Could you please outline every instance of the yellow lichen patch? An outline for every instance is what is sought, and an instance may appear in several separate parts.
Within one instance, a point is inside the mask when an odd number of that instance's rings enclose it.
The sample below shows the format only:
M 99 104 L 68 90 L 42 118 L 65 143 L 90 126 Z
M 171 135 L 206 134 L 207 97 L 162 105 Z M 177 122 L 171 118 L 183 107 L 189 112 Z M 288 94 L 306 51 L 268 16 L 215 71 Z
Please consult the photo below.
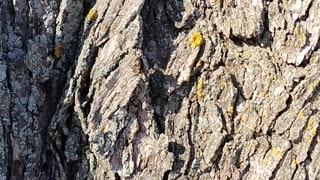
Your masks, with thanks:
M 302 25 L 298 25 L 294 30 L 294 34 L 298 39 L 298 45 L 301 49 L 302 48 L 306 45 L 307 41 L 307 37 L 302 27 L 300 26 Z
M 314 137 L 307 137 L 307 140 L 310 144 L 312 142 L 313 138 Z
M 302 119 L 303 118 L 305 117 L 303 112 L 301 112 L 298 114 L 298 118 Z
M 219 8 L 221 8 L 223 4 L 223 0 L 216 0 L 216 3 Z
M 268 111 L 263 110 L 262 115 L 264 117 L 266 117 L 268 115 L 267 112 Z
M 311 129 L 310 132 L 313 136 L 315 136 L 317 132 L 317 130 L 315 129 Z
M 202 45 L 203 41 L 203 38 L 200 32 L 195 32 L 195 34 L 194 32 L 189 40 L 190 44 L 196 47 L 197 46 L 198 46 Z
M 198 69 L 202 67 L 203 65 L 203 61 L 199 60 L 196 65 L 197 70 Z
M 260 97 L 265 97 L 266 93 L 263 91 L 262 90 L 259 94 Z
M 200 148 L 199 155 L 199 157 L 202 158 L 203 156 L 203 152 Z
M 294 30 L 294 34 L 301 34 L 302 32 L 301 26 L 296 26 L 296 28 Z
M 239 161 L 239 165 L 242 166 L 244 162 L 244 160 L 240 159 Z
M 220 83 L 220 86 L 223 88 L 225 88 L 227 85 L 225 81 L 224 81 Z
M 246 58 L 250 58 L 252 55 L 250 51 L 246 51 L 245 53 L 244 51 L 244 57 Z
M 102 25 L 101 27 L 101 31 L 106 32 L 107 30 L 107 26 L 106 25 Z
M 237 58 L 239 58 L 243 55 L 239 52 L 235 52 L 236 59 Z
M 208 168 L 209 167 L 205 164 L 203 164 L 200 166 L 200 170 L 203 172 L 207 170 Z
M 62 45 L 57 45 L 54 49 L 54 56 L 58 59 L 60 59 L 62 54 Z
M 273 75 L 272 80 L 277 80 L 277 76 L 275 75 Z
M 234 85 L 232 81 L 228 81 L 228 86 L 232 88 L 234 87 Z
M 301 48 L 303 48 L 305 45 L 307 40 L 307 36 L 303 33 L 299 35 L 299 39 L 301 40 L 300 47 Z
M 227 112 L 228 116 L 232 116 L 234 113 L 234 108 L 231 106 L 229 106 L 227 110 Z
M 88 14 L 87 17 L 88 20 L 91 21 L 97 17 L 97 11 L 93 9 L 90 9 Z
M 295 158 L 293 160 L 292 158 L 291 166 L 292 168 L 296 168 L 296 166 L 300 163 L 297 162 Z
M 313 89 L 317 86 L 316 85 L 315 83 L 311 83 L 310 85 L 309 83 L 309 89 Z
M 268 165 L 268 160 L 266 159 L 263 160 L 263 165 L 266 166 Z
M 305 128 L 309 131 L 312 130 L 314 124 L 314 120 L 313 119 L 309 119 L 307 126 L 307 128 Z
M 204 88 L 204 83 L 202 78 L 201 77 L 198 81 L 198 90 L 203 90 Z
M 204 97 L 204 93 L 202 92 L 198 92 L 198 99 L 203 99 Z
M 282 157 L 284 153 L 284 151 L 280 148 L 277 147 L 272 149 L 272 154 L 277 157 L 279 158 L 283 158 Z
M 100 128 L 99 128 L 101 132 L 106 132 L 104 131 L 108 128 L 105 127 L 108 127 L 104 124 L 100 125 Z

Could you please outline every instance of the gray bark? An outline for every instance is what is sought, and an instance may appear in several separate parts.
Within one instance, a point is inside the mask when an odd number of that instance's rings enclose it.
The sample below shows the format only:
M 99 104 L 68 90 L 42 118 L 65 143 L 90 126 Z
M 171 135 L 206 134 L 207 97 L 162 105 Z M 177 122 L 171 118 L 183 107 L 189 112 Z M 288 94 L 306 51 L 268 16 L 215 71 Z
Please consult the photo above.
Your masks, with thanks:
M 320 112 L 319 84 L 320 80 L 319 62 L 320 52 L 320 0 L 251 0 L 156 0 L 99 0 L 95 1 L 63 0 L 59 1 L 49 0 L 0 0 L 0 44 L 0 137 L 0 179 L 154 179 L 320 179 L 320 142 L 319 130 Z M 191 42 L 195 34 L 203 40 L 196 45 Z

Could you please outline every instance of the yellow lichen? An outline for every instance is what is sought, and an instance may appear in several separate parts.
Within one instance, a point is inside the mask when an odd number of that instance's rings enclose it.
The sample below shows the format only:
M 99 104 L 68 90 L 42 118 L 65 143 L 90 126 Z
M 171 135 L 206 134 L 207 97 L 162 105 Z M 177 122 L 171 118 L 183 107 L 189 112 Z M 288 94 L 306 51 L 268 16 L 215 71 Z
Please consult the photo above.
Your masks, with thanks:
M 259 95 L 261 96 L 259 97 L 265 97 L 266 93 L 263 91 L 261 91 Z
M 268 165 L 268 160 L 266 159 L 263 160 L 263 165 L 266 166 Z
M 307 41 L 307 37 L 302 27 L 300 26 L 302 25 L 298 25 L 294 30 L 294 34 L 298 39 L 298 44 L 300 48 L 302 48 L 306 45 Z
M 199 157 L 202 158 L 203 156 L 203 151 L 201 149 L 199 152 Z
M 107 30 L 107 26 L 106 25 L 102 25 L 101 27 L 101 31 L 106 32 Z
M 307 126 L 307 128 L 306 129 L 310 131 L 311 130 L 312 130 L 314 122 L 314 120 L 313 119 L 309 119 Z
M 310 144 L 312 142 L 313 138 L 314 137 L 307 137 L 307 140 Z
M 302 119 L 303 118 L 305 117 L 303 112 L 301 112 L 298 114 L 298 118 Z
M 196 46 L 194 47 L 202 45 L 203 41 L 203 38 L 200 32 L 196 32 L 194 33 L 193 33 L 189 41 L 191 45 Z
M 62 45 L 57 45 L 54 49 L 54 56 L 58 59 L 60 59 L 62 54 Z
M 315 136 L 317 132 L 317 130 L 315 129 L 311 129 L 310 132 L 313 136 Z
M 296 28 L 294 30 L 294 34 L 301 34 L 302 33 L 301 26 L 296 26 Z
M 235 52 L 236 58 L 240 58 L 242 55 L 240 52 Z
M 204 97 L 204 93 L 200 91 L 199 93 L 198 91 L 198 99 L 203 99 Z
M 196 65 L 197 70 L 198 69 L 202 67 L 203 63 L 201 60 L 199 60 Z
M 310 85 L 309 83 L 309 89 L 313 89 L 317 86 L 316 85 L 315 83 L 311 83 Z
M 99 128 L 101 132 L 105 132 L 107 126 L 104 124 L 100 125 L 100 128 Z
M 234 87 L 234 85 L 232 81 L 228 81 L 228 86 L 232 88 Z
M 200 168 L 202 172 L 207 171 L 205 170 L 209 167 L 205 164 L 202 164 L 200 167 Z
M 220 83 L 220 86 L 223 88 L 225 88 L 227 84 L 226 83 L 225 81 L 224 81 Z
M 232 116 L 234 113 L 234 108 L 231 106 L 229 106 L 227 110 L 227 112 L 228 116 Z
M 204 88 L 204 83 L 202 78 L 201 77 L 198 81 L 198 90 L 203 90 Z
M 252 55 L 250 51 L 246 51 L 245 53 L 244 51 L 244 57 L 246 58 L 250 58 Z
M 303 42 L 300 43 L 300 48 L 303 48 L 305 45 L 307 40 L 307 36 L 303 33 L 299 35 L 299 39 Z
M 90 9 L 88 14 L 87 17 L 88 20 L 91 21 L 97 17 L 97 11 L 93 9 Z
M 296 160 L 297 159 L 293 158 L 291 163 L 291 167 L 294 168 L 299 164 Z
M 263 110 L 262 115 L 264 117 L 266 117 L 268 115 L 267 111 Z
M 221 8 L 223 3 L 223 0 L 216 0 L 216 3 L 219 8 Z
M 277 147 L 272 149 L 272 154 L 277 157 L 279 158 L 283 158 L 282 157 L 284 153 L 284 151 L 280 148 Z

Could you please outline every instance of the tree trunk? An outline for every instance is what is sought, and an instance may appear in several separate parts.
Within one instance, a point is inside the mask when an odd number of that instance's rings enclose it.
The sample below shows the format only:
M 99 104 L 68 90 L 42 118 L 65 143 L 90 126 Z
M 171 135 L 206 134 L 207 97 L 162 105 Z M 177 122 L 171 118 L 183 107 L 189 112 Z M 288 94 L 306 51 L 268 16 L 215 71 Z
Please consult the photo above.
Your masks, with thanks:
M 65 179 L 248 179 L 320 179 L 320 138 L 319 134 L 320 108 L 320 58 L 320 1 L 316 0 L 236 0 L 99 0 L 95 1 L 65 0 L 58 1 L 52 0 L 1 0 L 0 101 L 0 179 L 26 180 Z

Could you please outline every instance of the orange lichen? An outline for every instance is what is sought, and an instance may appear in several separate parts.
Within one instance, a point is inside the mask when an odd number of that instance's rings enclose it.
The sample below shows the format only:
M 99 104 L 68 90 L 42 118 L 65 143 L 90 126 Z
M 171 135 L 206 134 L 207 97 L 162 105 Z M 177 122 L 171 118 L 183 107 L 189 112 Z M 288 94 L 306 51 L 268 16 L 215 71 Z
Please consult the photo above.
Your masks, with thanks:
M 194 47 L 202 45 L 203 41 L 203 38 L 200 32 L 196 32 L 194 33 L 193 33 L 189 41 L 191 45 L 196 46 Z

